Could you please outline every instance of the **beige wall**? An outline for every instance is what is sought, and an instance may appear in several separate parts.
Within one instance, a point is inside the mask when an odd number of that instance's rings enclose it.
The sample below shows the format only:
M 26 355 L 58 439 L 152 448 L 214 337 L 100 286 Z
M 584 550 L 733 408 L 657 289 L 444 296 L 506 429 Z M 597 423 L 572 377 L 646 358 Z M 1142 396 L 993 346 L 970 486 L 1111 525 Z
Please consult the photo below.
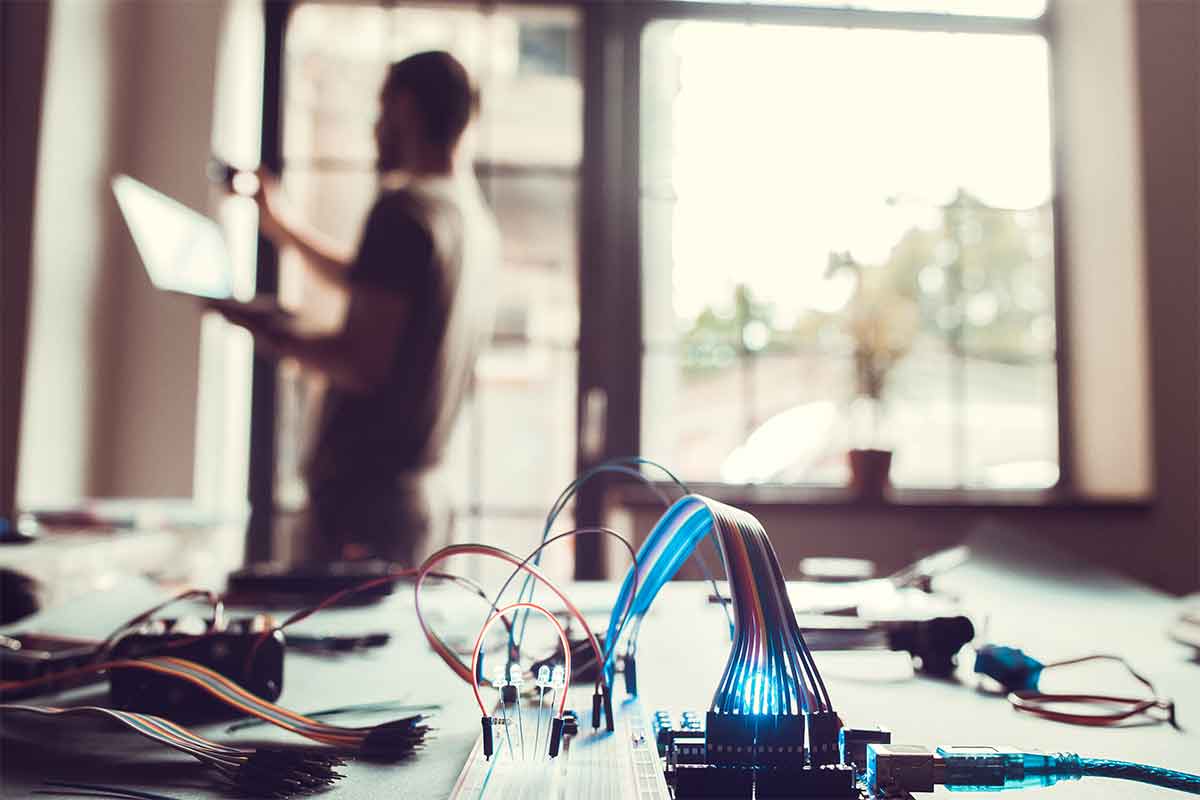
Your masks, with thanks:
M 1054 48 L 1057 69 L 1058 189 L 1065 248 L 1063 261 L 1068 349 L 1069 403 L 1075 487 L 1087 497 L 1145 498 L 1153 491 L 1150 421 L 1149 360 L 1141 156 L 1134 18 L 1131 0 L 1057 0 Z
M 201 210 L 210 202 L 203 168 L 210 150 L 215 66 L 223 2 L 198 0 L 188 2 L 57 0 L 52 5 L 34 233 L 33 293 L 22 436 L 18 468 L 18 502 L 23 505 L 70 500 L 83 495 L 191 496 L 193 489 L 200 319 L 196 304 L 151 290 L 107 187 L 112 173 L 125 171 Z

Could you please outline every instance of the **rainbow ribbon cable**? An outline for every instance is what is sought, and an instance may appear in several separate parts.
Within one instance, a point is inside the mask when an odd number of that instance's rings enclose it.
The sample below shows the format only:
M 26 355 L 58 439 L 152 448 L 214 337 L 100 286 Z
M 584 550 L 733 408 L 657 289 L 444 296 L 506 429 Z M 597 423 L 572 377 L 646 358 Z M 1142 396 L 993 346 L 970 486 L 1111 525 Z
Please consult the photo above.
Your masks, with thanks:
M 334 726 L 304 716 L 259 698 L 219 673 L 196 663 L 172 657 L 154 657 L 145 659 L 109 662 L 108 669 L 131 668 L 148 670 L 175 677 L 193 684 L 234 709 L 256 717 L 276 726 L 321 743 L 354 748 L 367 755 L 378 757 L 403 758 L 421 747 L 429 730 L 422 715 L 415 715 L 375 726 L 359 727 Z
M 253 749 L 231 747 L 206 739 L 171 721 L 161 717 L 92 706 L 63 708 L 0 704 L 0 713 L 21 712 L 54 717 L 69 715 L 100 716 L 115 720 L 145 738 L 188 754 L 220 774 L 234 792 L 255 797 L 284 798 L 325 788 L 344 776 L 334 769 L 344 763 L 336 756 L 308 751 L 257 748 Z
M 638 552 L 637 592 L 625 621 L 620 616 L 635 586 L 633 568 L 627 573 L 614 607 L 605 638 L 605 671 L 609 682 L 615 669 L 616 642 L 631 628 L 631 640 L 636 638 L 641 622 L 660 590 L 676 573 L 701 540 L 714 531 L 729 575 L 734 618 L 731 653 L 713 700 L 712 711 L 725 714 L 790 714 L 832 711 L 828 694 L 796 621 L 778 559 L 760 523 L 748 513 L 699 495 L 690 494 L 675 502 L 657 523 Z

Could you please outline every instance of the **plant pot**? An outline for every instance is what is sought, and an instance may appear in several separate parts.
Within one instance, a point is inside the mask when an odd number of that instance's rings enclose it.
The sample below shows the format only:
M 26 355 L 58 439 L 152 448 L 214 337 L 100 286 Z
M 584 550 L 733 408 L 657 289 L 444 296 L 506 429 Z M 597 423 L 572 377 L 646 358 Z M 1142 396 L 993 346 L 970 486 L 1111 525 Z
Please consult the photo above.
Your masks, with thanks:
M 850 471 L 850 488 L 858 499 L 878 502 L 884 499 L 890 486 L 890 470 L 893 454 L 891 450 L 865 449 L 853 449 L 848 452 L 848 460 Z

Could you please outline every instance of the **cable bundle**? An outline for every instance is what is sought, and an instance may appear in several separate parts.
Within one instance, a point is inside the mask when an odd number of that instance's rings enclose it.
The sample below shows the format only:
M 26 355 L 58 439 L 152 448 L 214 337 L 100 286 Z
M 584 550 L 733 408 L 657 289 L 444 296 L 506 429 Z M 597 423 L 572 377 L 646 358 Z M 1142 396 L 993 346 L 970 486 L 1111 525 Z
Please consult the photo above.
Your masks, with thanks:
M 325 788 L 344 776 L 334 769 L 343 764 L 340 758 L 329 754 L 266 748 L 249 749 L 232 747 L 208 740 L 177 724 L 160 717 L 91 706 L 68 708 L 40 707 L 17 705 L 0 705 L 2 711 L 27 712 L 50 716 L 67 715 L 96 715 L 114 719 L 145 738 L 188 754 L 220 774 L 237 793 L 255 797 L 284 798 Z
M 310 739 L 326 744 L 357 749 L 365 755 L 395 759 L 405 758 L 421 747 L 429 730 L 422 715 L 416 715 L 376 726 L 348 727 L 330 725 L 301 715 L 259 698 L 218 673 L 194 662 L 168 657 L 156 657 L 132 661 L 111 662 L 108 667 L 144 669 L 170 675 L 197 686 L 233 708 Z
M 838 723 L 827 691 L 797 623 L 777 557 L 760 522 L 746 512 L 698 495 L 688 495 L 671 506 L 654 528 L 638 554 L 637 567 L 626 576 L 606 634 L 606 674 L 613 674 L 615 645 L 630 623 L 618 614 L 632 593 L 630 647 L 634 647 L 640 623 L 662 586 L 670 580 L 703 537 L 715 531 L 729 578 L 734 616 L 732 649 L 710 707 L 708 731 L 711 752 L 728 755 L 730 763 L 757 763 L 774 760 L 776 756 L 803 756 L 804 715 L 808 718 L 814 764 L 836 762 Z
M 254 716 L 276 726 L 321 743 L 359 750 L 362 754 L 398 760 L 407 757 L 422 746 L 429 731 L 423 715 L 416 715 L 380 725 L 364 727 L 346 727 L 329 725 L 291 711 L 258 697 L 222 675 L 202 665 L 182 659 L 161 656 L 134 660 L 122 660 L 103 662 L 54 676 L 54 680 L 67 680 L 82 675 L 105 670 L 128 669 L 148 670 L 180 679 L 200 688 L 215 698 L 238 711 Z
M 803 639 L 787 593 L 785 580 L 774 551 L 761 524 L 746 512 L 712 501 L 708 504 L 728 568 L 735 618 L 735 640 L 725 672 L 714 696 L 712 711 L 725 714 L 791 714 L 830 711 L 829 698 L 812 657 Z

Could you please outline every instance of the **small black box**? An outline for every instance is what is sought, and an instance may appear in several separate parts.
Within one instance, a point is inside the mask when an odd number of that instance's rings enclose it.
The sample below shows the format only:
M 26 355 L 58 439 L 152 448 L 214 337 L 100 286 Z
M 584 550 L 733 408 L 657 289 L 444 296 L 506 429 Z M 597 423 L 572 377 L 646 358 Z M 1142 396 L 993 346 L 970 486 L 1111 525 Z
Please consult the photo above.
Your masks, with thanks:
M 674 770 L 675 792 L 674 797 L 678 800 L 689 798 L 750 798 L 753 790 L 754 770 L 746 768 L 730 767 L 681 765 Z
M 811 757 L 811 763 L 816 766 L 837 764 L 840 758 L 839 745 L 839 732 L 841 728 L 841 723 L 837 715 L 832 712 L 816 712 L 809 715 L 809 742 Z
M 839 744 L 841 763 L 853 767 L 858 774 L 866 771 L 866 748 L 869 743 L 884 744 L 891 744 L 891 733 L 881 728 L 865 729 L 843 728 L 839 734 Z
M 754 747 L 757 724 L 762 717 L 751 715 L 729 714 L 720 714 L 709 711 L 706 716 L 705 735 L 707 759 L 710 764 L 721 766 L 753 766 L 755 756 Z
M 674 737 L 671 746 L 671 751 L 675 764 L 705 764 L 707 756 L 705 744 L 703 736 L 698 734 L 677 733 Z
M 191 661 L 217 672 L 256 696 L 268 701 L 276 701 L 282 692 L 285 640 L 282 632 L 275 630 L 261 642 L 247 671 L 247 663 L 251 650 L 263 634 L 248 629 L 244 621 L 234 620 L 226 631 L 199 636 L 171 633 L 162 635 L 134 634 L 120 640 L 111 654 L 111 660 L 138 659 L 161 655 Z M 109 671 L 110 698 L 114 708 L 184 719 L 237 714 L 234 710 L 192 683 L 169 675 L 138 668 L 117 668 Z
M 853 770 L 843 765 L 832 765 L 819 767 L 807 767 L 798 770 L 780 769 L 758 770 L 756 782 L 756 798 L 855 798 L 859 796 Z
M 806 758 L 805 743 L 805 716 L 781 714 L 763 717 L 758 725 L 755 747 L 756 764 L 762 766 L 799 768 L 804 766 Z

